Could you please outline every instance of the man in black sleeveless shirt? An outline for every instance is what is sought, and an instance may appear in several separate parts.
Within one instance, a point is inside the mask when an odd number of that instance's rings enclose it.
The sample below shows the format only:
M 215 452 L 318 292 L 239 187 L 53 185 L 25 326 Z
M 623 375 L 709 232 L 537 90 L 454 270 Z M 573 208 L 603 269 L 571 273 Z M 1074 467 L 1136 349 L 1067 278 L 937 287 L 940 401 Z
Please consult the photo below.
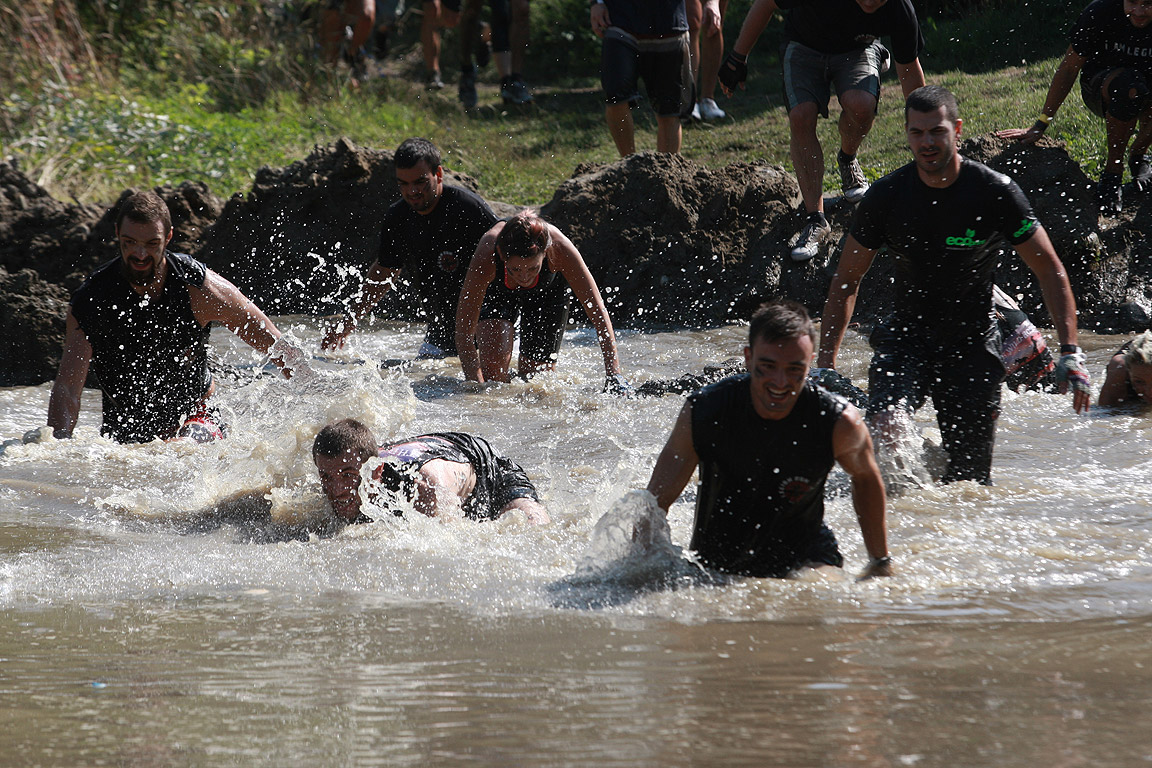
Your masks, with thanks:
M 989 485 L 993 443 L 1004 371 L 993 304 L 993 281 L 999 242 L 1006 239 L 1035 274 L 1062 345 L 1056 372 L 1060 392 L 1074 389 L 1073 404 L 1077 412 L 1089 407 L 1090 387 L 1083 354 L 1077 345 L 1076 304 L 1063 266 L 1019 187 L 1009 178 L 960 155 L 956 146 L 962 123 L 954 95 L 937 85 L 914 90 L 905 104 L 906 135 L 915 160 L 874 184 L 860 203 L 831 284 L 823 315 L 819 367 L 833 368 L 863 278 L 879 249 L 886 245 L 896 262 L 895 313 L 877 326 L 870 338 L 875 351 L 869 372 L 869 420 L 884 438 L 896 441 L 896 410 L 914 411 L 932 397 L 949 463 L 943 481 L 972 480 Z
M 97 269 L 74 294 L 66 319 L 65 348 L 50 399 L 47 422 L 57 438 L 70 437 L 77 421 L 84 384 L 90 365 L 94 369 L 102 389 L 103 434 L 123 443 L 187 436 L 200 441 L 224 436 L 206 403 L 216 388 L 207 368 L 207 345 L 210 322 L 221 323 L 259 351 L 289 357 L 291 364 L 276 356 L 275 361 L 286 371 L 304 366 L 301 350 L 291 347 L 264 313 L 229 282 L 191 257 L 165 250 L 173 234 L 170 214 L 165 202 L 151 191 L 133 194 L 121 204 L 116 223 L 116 235 L 121 255 Z
M 401 198 L 389 208 L 384 217 L 378 256 L 369 268 L 362 286 L 343 321 L 325 334 L 322 345 L 326 349 L 341 347 L 360 322 L 381 300 L 403 271 L 428 321 L 427 333 L 419 354 L 423 357 L 442 357 L 456 354 L 455 321 L 459 297 L 468 264 L 482 237 L 498 220 L 481 196 L 466 189 L 444 184 L 440 150 L 427 139 L 413 138 L 403 142 L 393 155 Z
M 699 464 L 700 480 L 691 547 L 707 567 L 730 573 L 761 577 L 783 577 L 801 568 L 843 565 L 834 534 L 823 522 L 825 481 L 835 462 L 851 477 L 853 501 L 870 561 L 862 577 L 890 576 L 885 517 L 886 503 L 884 485 L 861 414 L 845 400 L 808 381 L 817 333 L 804 307 L 782 299 L 765 305 L 754 314 L 744 355 L 748 373 L 730 377 L 699 390 L 688 398 L 658 459 L 647 488 L 664 512 L 679 497 Z

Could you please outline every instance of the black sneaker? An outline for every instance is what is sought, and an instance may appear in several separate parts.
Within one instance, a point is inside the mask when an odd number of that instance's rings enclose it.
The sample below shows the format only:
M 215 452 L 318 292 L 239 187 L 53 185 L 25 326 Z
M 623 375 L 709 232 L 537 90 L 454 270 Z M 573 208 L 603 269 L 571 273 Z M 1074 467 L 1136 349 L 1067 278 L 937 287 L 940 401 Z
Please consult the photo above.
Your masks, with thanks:
M 1152 158 L 1146 154 L 1136 156 L 1130 156 L 1128 163 L 1133 182 L 1138 192 L 1142 192 L 1146 191 L 1152 187 Z
M 521 105 L 532 103 L 534 99 L 531 93 L 528 89 L 525 83 L 519 80 L 513 80 L 501 86 L 501 97 L 506 104 Z
M 1100 211 L 1102 215 L 1118 215 L 1122 210 L 1121 174 L 1107 173 L 1101 175 L 1097 188 Z
M 808 261 L 817 255 L 822 237 L 830 232 L 830 226 L 823 213 L 818 212 L 810 215 L 808 221 L 801 231 L 791 250 L 791 260 L 798 262 Z

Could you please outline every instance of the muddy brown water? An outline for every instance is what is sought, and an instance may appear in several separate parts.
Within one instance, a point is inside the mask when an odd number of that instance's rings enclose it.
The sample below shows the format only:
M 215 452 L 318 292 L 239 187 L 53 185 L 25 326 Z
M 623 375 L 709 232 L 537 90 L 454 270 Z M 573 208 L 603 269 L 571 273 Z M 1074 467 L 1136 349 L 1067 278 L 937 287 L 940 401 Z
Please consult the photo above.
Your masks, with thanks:
M 1148 765 L 1152 759 L 1147 713 L 1152 699 L 1152 417 L 1145 413 L 1074 415 L 1067 398 L 1035 393 L 1004 396 L 992 487 L 913 485 L 890 503 L 890 541 L 899 576 L 862 585 L 851 580 L 866 558 L 841 473 L 832 478 L 828 517 L 847 559 L 845 571 L 789 580 L 704 580 L 684 553 L 693 516 L 690 492 L 670 512 L 672 547 L 640 558 L 604 524 L 636 512 L 622 496 L 643 485 L 683 399 L 620 400 L 599 395 L 603 367 L 591 333 L 569 333 L 557 374 L 481 391 L 462 389 L 453 362 L 426 361 L 383 372 L 355 361 L 408 357 L 420 336 L 399 325 L 359 335 L 342 360 L 316 364 L 323 376 L 311 384 L 250 376 L 261 363 L 226 334 L 214 333 L 213 346 L 246 377 L 225 383 L 220 400 L 235 432 L 216 446 L 114 445 L 97 437 L 98 396 L 88 391 L 77 439 L 8 447 L 0 457 L 0 758 L 3 765 L 312 765 L 765 766 Z M 319 425 L 347 414 L 367 419 L 382 439 L 438 429 L 461 429 L 487 436 L 535 477 L 555 522 L 539 529 L 512 518 L 484 525 L 405 517 L 308 539 L 289 525 L 323 510 L 308 450 Z M 621 359 L 633 382 L 677 375 L 740 354 L 743 328 L 621 335 Z M 43 423 L 49 387 L 0 389 L 0 440 Z M 1104 362 L 1119 338 L 1085 338 L 1097 388 Z M 853 335 L 843 360 L 844 372 L 863 381 L 867 346 Z M 939 440 L 928 411 L 915 421 L 928 441 Z M 294 334 L 315 343 L 315 328 L 296 323 Z

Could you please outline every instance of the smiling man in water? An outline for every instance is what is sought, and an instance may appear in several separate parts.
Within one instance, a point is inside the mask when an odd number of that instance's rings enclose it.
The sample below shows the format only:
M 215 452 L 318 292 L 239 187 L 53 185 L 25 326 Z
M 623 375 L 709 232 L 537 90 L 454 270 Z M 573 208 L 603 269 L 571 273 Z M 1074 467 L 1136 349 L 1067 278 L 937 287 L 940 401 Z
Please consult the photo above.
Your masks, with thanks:
M 896 261 L 895 313 L 877 325 L 870 340 L 875 352 L 869 371 L 869 419 L 886 441 L 896 441 L 897 411 L 912 412 L 932 397 L 948 461 L 944 482 L 969 480 L 989 485 L 993 445 L 1005 370 L 993 306 L 993 280 L 1002 239 L 1008 241 L 1036 276 L 1062 346 L 1056 373 L 1060 391 L 1072 388 L 1075 411 L 1087 409 L 1091 390 L 1084 355 L 1077 345 L 1076 305 L 1064 267 L 1020 188 L 1011 179 L 959 154 L 957 144 L 962 125 L 955 96 L 937 85 L 914 90 L 905 103 L 905 131 L 914 160 L 873 185 L 859 205 L 831 284 L 824 311 L 818 366 L 833 369 L 863 278 L 879 249 L 885 245 Z
M 487 203 L 475 193 L 463 188 L 444 184 L 440 150 L 427 139 L 413 138 L 404 141 L 395 151 L 394 162 L 401 199 L 392 204 L 384 216 L 378 255 L 367 271 L 363 284 L 342 321 L 325 335 L 321 346 L 326 349 L 340 348 L 362 320 L 383 298 L 403 271 L 428 321 L 426 336 L 419 353 L 421 357 L 442 357 L 456 354 L 455 328 L 458 300 L 469 260 L 481 239 L 497 220 Z
M 804 567 L 841 566 L 843 561 L 833 532 L 824 524 L 824 486 L 834 463 L 839 463 L 851 478 L 853 501 L 870 561 L 862 577 L 890 575 L 885 522 L 886 499 L 883 481 L 872 451 L 871 440 L 860 413 L 844 399 L 807 380 L 818 334 L 802 304 L 780 299 L 763 306 L 753 315 L 744 354 L 747 373 L 724 379 L 689 396 L 658 459 L 647 488 L 665 513 L 680 495 L 699 464 L 700 479 L 691 547 L 706 566 L 725 572 L 760 577 L 782 577 Z
M 355 419 L 345 419 L 328 425 L 316 435 L 312 452 L 323 490 L 336 516 L 350 523 L 371 522 L 370 518 L 362 513 L 361 468 L 370 458 L 378 457 L 384 460 L 376 469 L 368 493 L 373 502 L 400 515 L 405 505 L 427 516 L 462 516 L 476 520 L 493 520 L 512 510 L 521 510 L 531 523 L 544 524 L 551 520 L 539 501 L 535 487 L 522 468 L 512 460 L 496 454 L 484 439 L 459 432 L 431 433 L 380 446 L 367 426 Z
M 77 421 L 83 388 L 90 365 L 96 370 L 102 392 L 103 434 L 123 443 L 187 437 L 203 443 L 223 436 L 223 428 L 208 401 L 216 388 L 207 366 L 207 343 L 212 322 L 221 323 L 260 352 L 288 352 L 297 368 L 305 366 L 302 351 L 278 341 L 282 334 L 261 310 L 228 281 L 189 256 L 169 252 L 166 248 L 173 234 L 169 209 L 162 199 L 150 191 L 128 196 L 120 205 L 115 225 L 120 256 L 98 268 L 76 292 L 67 313 L 65 348 L 51 394 L 47 422 L 57 438 L 71 437 Z M 273 360 L 287 371 L 289 367 L 279 356 Z

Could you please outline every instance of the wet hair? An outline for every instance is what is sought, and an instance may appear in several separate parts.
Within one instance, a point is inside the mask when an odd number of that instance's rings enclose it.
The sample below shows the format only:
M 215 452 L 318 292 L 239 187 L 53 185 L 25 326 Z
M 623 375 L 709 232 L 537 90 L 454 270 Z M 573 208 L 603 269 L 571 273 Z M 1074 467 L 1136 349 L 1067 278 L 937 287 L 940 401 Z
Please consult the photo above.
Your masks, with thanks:
M 533 258 L 544 253 L 552 244 L 551 229 L 547 222 L 533 211 L 525 209 L 508 219 L 497 238 L 496 244 L 501 258 Z
M 406 140 L 399 145 L 394 154 L 393 161 L 396 168 L 403 169 L 409 169 L 414 167 L 421 161 L 425 162 L 429 169 L 435 171 L 441 164 L 441 154 L 438 148 L 430 141 L 424 138 L 414 137 Z
M 818 342 L 818 333 L 804 305 L 790 299 L 778 298 L 761 305 L 752 316 L 749 331 L 749 346 L 753 346 L 757 339 L 762 339 L 770 343 L 790 339 L 795 339 L 807 335 L 815 346 Z
M 943 107 L 948 120 L 955 123 L 959 118 L 958 102 L 954 94 L 941 86 L 935 85 L 927 85 L 916 89 L 906 99 L 904 112 L 905 122 L 907 123 L 909 110 L 925 113 L 933 112 Z
M 158 221 L 163 224 L 165 236 L 172 230 L 171 214 L 167 205 L 161 197 L 152 191 L 134 192 L 120 203 L 116 216 L 116 228 L 118 232 L 125 218 L 141 224 L 151 224 Z
M 1124 354 L 1124 361 L 1127 366 L 1136 365 L 1152 365 L 1152 330 L 1148 330 L 1133 338 Z
M 358 454 L 364 461 L 378 453 L 378 445 L 370 429 L 362 423 L 354 419 L 344 419 L 325 426 L 317 435 L 312 446 L 312 454 L 314 459 L 318 456 L 335 457 L 344 455 L 345 453 Z

